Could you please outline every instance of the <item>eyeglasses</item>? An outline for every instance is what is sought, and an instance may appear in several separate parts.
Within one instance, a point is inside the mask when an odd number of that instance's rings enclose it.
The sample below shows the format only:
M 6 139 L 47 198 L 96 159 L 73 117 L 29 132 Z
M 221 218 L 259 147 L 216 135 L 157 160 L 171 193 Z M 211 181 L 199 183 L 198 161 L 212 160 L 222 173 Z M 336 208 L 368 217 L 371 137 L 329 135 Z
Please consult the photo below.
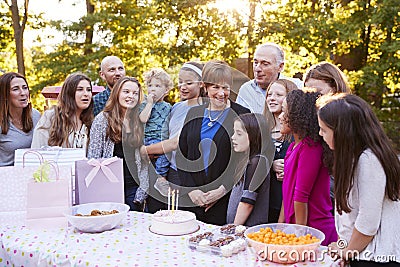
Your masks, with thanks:
M 183 86 L 190 86 L 196 83 L 202 82 L 200 81 L 187 81 L 189 82 L 178 83 L 177 87 L 178 85 L 178 89 L 179 88 Z

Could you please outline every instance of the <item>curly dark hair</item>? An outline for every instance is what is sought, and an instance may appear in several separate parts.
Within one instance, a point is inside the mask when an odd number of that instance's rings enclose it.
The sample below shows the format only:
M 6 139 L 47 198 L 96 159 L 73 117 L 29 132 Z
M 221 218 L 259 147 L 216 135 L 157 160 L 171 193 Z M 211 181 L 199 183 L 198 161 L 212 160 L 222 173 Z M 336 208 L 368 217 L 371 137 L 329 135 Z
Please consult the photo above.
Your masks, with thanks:
M 319 135 L 319 127 L 318 122 L 317 111 L 315 106 L 316 100 L 322 95 L 314 90 L 295 90 L 290 92 L 289 92 L 286 98 L 287 106 L 287 112 L 285 112 L 284 117 L 285 120 L 288 124 L 292 132 L 298 135 L 300 139 L 304 139 L 306 137 L 310 137 L 314 142 L 319 142 L 323 139 Z
M 301 140 L 307 137 L 311 138 L 314 142 L 321 143 L 324 151 L 323 156 L 323 162 L 331 174 L 332 172 L 332 160 L 333 156 L 332 152 L 319 134 L 319 128 L 316 104 L 317 99 L 321 96 L 321 93 L 317 92 L 316 89 L 306 87 L 301 90 L 296 90 L 289 92 L 286 98 L 287 106 L 287 110 L 284 115 L 284 119 L 288 124 L 292 132 L 298 135 Z M 312 146 L 313 145 L 310 141 L 308 145 Z

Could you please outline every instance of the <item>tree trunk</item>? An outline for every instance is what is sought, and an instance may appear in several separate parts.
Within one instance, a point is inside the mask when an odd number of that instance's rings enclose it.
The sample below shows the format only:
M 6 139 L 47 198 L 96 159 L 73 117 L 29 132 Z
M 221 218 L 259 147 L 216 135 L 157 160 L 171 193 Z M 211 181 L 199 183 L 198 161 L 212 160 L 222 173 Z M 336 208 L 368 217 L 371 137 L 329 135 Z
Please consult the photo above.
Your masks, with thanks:
M 250 8 L 250 12 L 248 20 L 247 36 L 248 42 L 248 60 L 247 69 L 248 71 L 247 76 L 251 78 L 251 79 L 254 78 L 253 66 L 252 62 L 255 48 L 255 42 L 253 38 L 254 31 L 255 11 L 257 3 L 257 2 L 253 0 L 254 1 L 249 1 Z
M 28 8 L 29 0 L 24 0 L 24 14 L 21 22 L 20 20 L 19 9 L 18 5 L 17 0 L 11 0 L 11 4 L 9 7 L 11 11 L 12 15 L 12 24 L 14 32 L 14 39 L 16 47 L 17 62 L 18 70 L 19 73 L 25 76 L 24 53 L 24 44 L 23 37 L 26 24 L 28 16 Z
M 93 51 L 91 47 L 93 39 L 93 36 L 94 32 L 92 23 L 91 23 L 89 18 L 86 22 L 85 35 L 85 44 L 84 55 L 88 55 L 92 53 L 93 53 Z M 86 4 L 87 14 L 89 16 L 93 14 L 94 12 L 94 6 L 91 2 L 91 0 L 86 0 Z

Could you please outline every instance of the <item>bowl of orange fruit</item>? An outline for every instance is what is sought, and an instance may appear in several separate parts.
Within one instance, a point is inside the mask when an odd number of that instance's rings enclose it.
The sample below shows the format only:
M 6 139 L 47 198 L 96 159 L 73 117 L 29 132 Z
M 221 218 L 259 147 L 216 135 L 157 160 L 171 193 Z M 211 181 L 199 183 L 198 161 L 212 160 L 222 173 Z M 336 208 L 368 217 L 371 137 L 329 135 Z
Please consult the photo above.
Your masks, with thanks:
M 277 263 L 290 264 L 307 260 L 316 261 L 318 249 L 321 243 L 325 238 L 324 233 L 317 229 L 310 227 L 296 224 L 276 223 L 264 224 L 251 227 L 246 230 L 244 234 L 250 248 L 256 255 L 258 259 L 271 261 Z

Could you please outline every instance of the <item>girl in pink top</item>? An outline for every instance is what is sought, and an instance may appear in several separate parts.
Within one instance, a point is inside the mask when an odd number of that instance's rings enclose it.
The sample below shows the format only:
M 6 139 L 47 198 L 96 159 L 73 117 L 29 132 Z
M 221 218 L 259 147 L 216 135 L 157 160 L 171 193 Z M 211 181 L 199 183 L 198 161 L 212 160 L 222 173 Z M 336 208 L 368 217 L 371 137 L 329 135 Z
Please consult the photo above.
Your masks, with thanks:
M 294 141 L 289 147 L 285 157 L 284 172 L 284 176 L 282 188 L 283 202 L 279 222 L 293 223 L 302 225 L 306 225 L 321 230 L 325 235 L 325 239 L 321 244 L 326 245 L 337 240 L 337 234 L 335 228 L 334 219 L 331 213 L 332 205 L 330 199 L 330 180 L 328 170 L 324 165 L 323 160 L 323 151 L 322 140 L 319 134 L 319 128 L 315 103 L 320 94 L 314 91 L 308 91 L 296 90 L 289 93 L 282 105 L 282 112 L 279 118 L 282 124 L 281 132 L 284 134 L 293 133 Z

